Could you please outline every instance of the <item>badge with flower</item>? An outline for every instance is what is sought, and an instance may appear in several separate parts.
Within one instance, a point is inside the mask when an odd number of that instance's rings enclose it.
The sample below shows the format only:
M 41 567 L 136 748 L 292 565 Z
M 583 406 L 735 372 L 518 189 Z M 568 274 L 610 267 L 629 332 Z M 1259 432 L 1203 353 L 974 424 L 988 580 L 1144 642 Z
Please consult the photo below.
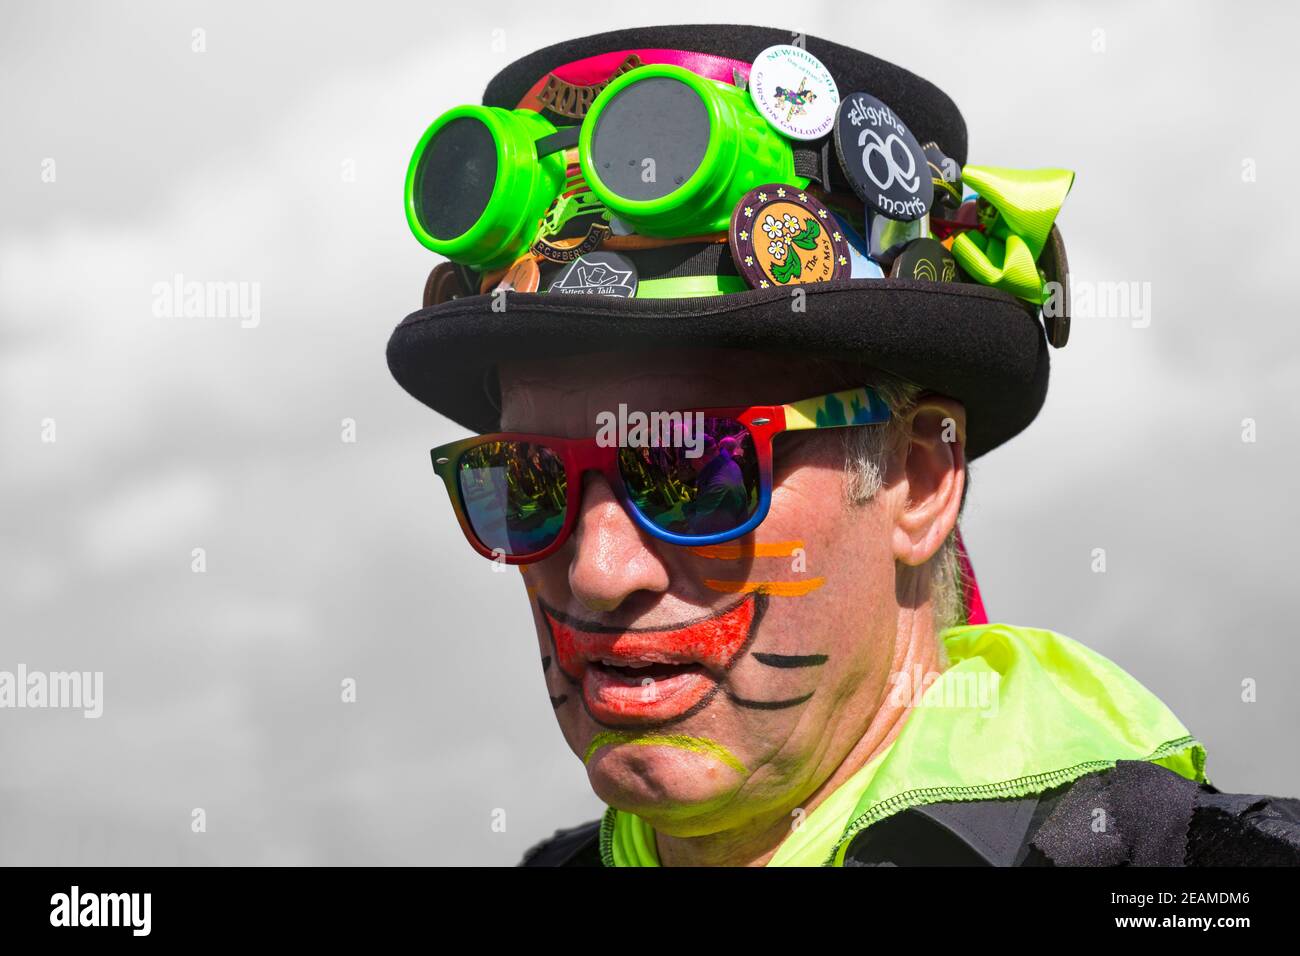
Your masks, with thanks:
M 805 190 L 783 184 L 769 184 L 752 189 L 738 203 L 732 217 L 729 237 L 732 254 L 738 270 L 753 288 L 761 288 L 827 281 L 850 276 L 850 262 L 848 241 L 825 206 Z

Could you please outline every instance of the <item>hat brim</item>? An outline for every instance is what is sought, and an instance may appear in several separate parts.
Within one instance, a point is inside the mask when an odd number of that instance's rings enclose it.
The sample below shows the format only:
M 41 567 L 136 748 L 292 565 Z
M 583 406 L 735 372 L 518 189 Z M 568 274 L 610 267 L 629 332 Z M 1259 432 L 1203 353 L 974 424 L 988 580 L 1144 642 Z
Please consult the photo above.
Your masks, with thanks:
M 494 312 L 492 295 L 463 297 L 412 313 L 393 331 L 386 354 L 394 378 L 415 398 L 466 428 L 482 433 L 500 429 L 494 369 L 502 361 L 682 347 L 739 349 L 857 360 L 962 402 L 967 412 L 967 457 L 976 458 L 1012 438 L 1033 420 L 1044 402 L 1050 369 L 1045 335 L 1034 307 L 998 290 L 973 284 L 851 279 L 801 286 L 807 293 L 803 312 L 793 310 L 790 289 L 776 288 L 689 299 L 627 299 L 578 295 L 509 293 L 503 310 Z M 771 401 L 787 401 L 806 396 L 774 395 Z

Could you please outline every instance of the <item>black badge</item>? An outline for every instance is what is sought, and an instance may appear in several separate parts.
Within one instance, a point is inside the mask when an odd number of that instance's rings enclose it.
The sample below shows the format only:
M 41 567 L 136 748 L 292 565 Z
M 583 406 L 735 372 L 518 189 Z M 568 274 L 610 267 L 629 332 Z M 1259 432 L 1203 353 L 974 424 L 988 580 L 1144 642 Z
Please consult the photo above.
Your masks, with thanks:
M 1071 322 L 1068 266 L 1064 243 L 1058 227 L 1054 225 L 1038 262 L 1045 277 L 1045 300 L 1042 306 L 1042 314 L 1049 344 L 1056 348 L 1063 348 L 1068 342 Z
M 938 282 L 949 282 L 957 280 L 957 266 L 955 258 L 939 241 L 928 237 L 913 240 L 897 256 L 891 269 L 890 277 L 921 281 Z
M 926 156 L 912 132 L 888 106 L 868 93 L 854 93 L 845 97 L 840 106 L 834 130 L 834 141 L 839 160 L 856 194 L 875 211 L 895 220 L 914 221 L 927 214 L 933 202 L 934 189 Z
M 627 258 L 617 253 L 606 251 L 585 253 L 567 265 L 552 281 L 547 290 L 549 294 L 600 295 L 624 298 L 630 298 L 635 295 L 638 283 L 638 275 L 635 265 Z

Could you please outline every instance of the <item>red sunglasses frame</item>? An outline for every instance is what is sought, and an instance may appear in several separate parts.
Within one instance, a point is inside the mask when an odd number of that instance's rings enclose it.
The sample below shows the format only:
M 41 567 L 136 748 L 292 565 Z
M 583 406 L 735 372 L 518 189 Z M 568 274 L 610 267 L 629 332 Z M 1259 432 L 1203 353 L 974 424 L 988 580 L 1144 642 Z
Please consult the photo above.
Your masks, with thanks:
M 759 471 L 759 503 L 753 515 L 735 529 L 704 535 L 680 535 L 657 526 L 633 504 L 618 465 L 618 455 L 624 446 L 599 444 L 597 437 L 571 438 L 512 432 L 493 433 L 469 437 L 433 448 L 429 451 L 435 473 L 442 479 L 463 534 L 475 551 L 492 560 L 514 565 L 535 563 L 549 557 L 565 545 L 579 518 L 584 474 L 595 470 L 605 478 L 623 509 L 643 531 L 660 540 L 685 547 L 722 543 L 744 536 L 761 524 L 769 511 L 772 487 L 772 447 L 774 436 L 787 431 L 879 424 L 890 420 L 889 408 L 872 388 L 860 387 L 784 405 L 741 406 L 682 410 L 681 414 L 731 419 L 742 425 L 752 437 Z M 544 446 L 553 452 L 564 466 L 566 481 L 565 519 L 554 540 L 542 550 L 514 556 L 486 546 L 472 528 L 457 478 L 461 455 L 483 444 L 504 441 L 524 442 Z

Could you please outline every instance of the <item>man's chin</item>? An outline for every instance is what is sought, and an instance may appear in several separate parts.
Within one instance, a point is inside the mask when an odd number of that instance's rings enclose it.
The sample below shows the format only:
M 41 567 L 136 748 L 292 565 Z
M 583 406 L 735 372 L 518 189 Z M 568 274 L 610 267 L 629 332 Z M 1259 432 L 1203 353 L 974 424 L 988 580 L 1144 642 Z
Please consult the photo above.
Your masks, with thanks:
M 670 821 L 699 820 L 730 801 L 748 776 L 740 759 L 716 741 L 668 733 L 620 734 L 617 740 L 612 732 L 597 740 L 586 763 L 590 784 L 598 797 L 609 806 L 637 814 L 659 829 Z

